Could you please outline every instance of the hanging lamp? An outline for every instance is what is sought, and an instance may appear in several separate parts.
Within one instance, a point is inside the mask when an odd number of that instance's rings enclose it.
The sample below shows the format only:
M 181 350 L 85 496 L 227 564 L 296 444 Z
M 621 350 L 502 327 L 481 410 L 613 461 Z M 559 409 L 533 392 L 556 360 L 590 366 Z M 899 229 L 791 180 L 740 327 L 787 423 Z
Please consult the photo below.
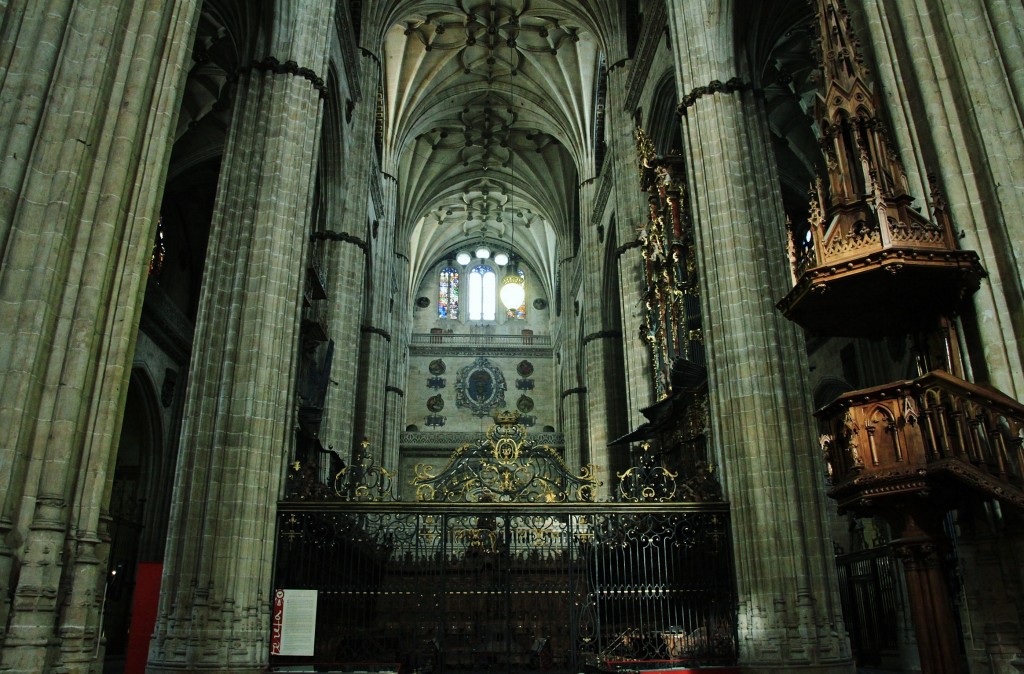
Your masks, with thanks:
M 525 280 L 518 270 L 517 265 L 513 262 L 512 266 L 503 279 L 500 291 L 500 298 L 503 304 L 506 308 L 514 311 L 519 309 L 525 302 Z
M 514 167 L 514 148 L 512 140 L 512 119 L 508 125 L 509 139 L 508 143 L 510 155 L 509 161 L 511 172 L 511 178 L 509 194 L 511 237 L 510 254 L 510 265 L 501 283 L 499 295 L 502 303 L 508 310 L 516 311 L 525 304 L 525 280 L 518 267 L 517 260 L 514 250 L 515 222 L 514 191 L 515 172 Z M 513 93 L 512 78 L 514 74 L 514 40 L 509 38 L 510 55 L 509 64 L 510 69 L 509 90 L 509 100 L 510 110 L 514 98 Z

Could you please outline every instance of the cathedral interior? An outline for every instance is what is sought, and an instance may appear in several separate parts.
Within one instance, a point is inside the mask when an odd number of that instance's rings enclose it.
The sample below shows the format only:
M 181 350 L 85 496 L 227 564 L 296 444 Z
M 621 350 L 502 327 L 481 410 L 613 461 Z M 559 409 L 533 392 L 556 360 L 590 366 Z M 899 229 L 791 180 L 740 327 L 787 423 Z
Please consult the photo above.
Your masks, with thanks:
M 1024 4 L 1008 0 L 0 0 L 0 672 L 507 672 L 653 672 L 1013 674 L 1024 666 Z

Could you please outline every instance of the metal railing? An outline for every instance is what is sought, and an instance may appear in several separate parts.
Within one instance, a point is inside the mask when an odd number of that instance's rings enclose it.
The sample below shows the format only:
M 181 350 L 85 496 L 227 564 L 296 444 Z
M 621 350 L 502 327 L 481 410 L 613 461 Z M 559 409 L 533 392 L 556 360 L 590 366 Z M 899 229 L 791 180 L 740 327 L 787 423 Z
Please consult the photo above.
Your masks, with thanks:
M 852 649 L 859 665 L 882 665 L 883 655 L 896 656 L 899 643 L 899 613 L 902 600 L 897 563 L 887 546 L 836 556 L 839 588 L 845 624 L 850 635 Z
M 725 503 L 701 504 L 519 503 L 280 502 L 275 587 L 318 590 L 315 663 L 329 663 L 340 672 L 374 663 L 398 663 L 402 672 L 579 672 L 583 668 L 639 667 L 642 662 L 658 662 L 660 667 L 733 664 L 736 659 L 736 597 L 733 579 L 728 507 Z

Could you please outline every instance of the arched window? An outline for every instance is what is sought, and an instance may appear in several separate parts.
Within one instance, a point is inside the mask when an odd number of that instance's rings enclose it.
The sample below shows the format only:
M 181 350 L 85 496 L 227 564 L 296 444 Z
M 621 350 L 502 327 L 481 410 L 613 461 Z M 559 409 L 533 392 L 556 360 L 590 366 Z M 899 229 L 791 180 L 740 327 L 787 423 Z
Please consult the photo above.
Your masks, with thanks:
M 471 270 L 469 278 L 469 320 L 495 320 L 496 293 L 496 278 L 494 270 L 490 267 L 485 265 L 478 265 Z
M 438 306 L 439 318 L 458 319 L 459 303 L 459 271 L 453 267 L 449 265 L 441 269 L 439 277 L 439 295 Z

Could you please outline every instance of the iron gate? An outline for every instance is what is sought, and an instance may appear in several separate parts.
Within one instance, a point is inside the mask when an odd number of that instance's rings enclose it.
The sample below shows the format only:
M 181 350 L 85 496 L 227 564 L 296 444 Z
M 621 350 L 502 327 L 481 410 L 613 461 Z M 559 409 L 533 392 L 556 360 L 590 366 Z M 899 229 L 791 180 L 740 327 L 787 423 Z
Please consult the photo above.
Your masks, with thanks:
M 886 546 L 836 556 L 840 594 L 844 617 L 855 657 L 860 665 L 881 665 L 883 653 L 896 653 L 898 646 L 898 613 L 901 600 L 896 561 Z
M 289 500 L 279 503 L 275 588 L 318 590 L 314 663 L 342 671 L 463 672 L 578 672 L 582 669 L 636 669 L 637 663 L 730 664 L 736 660 L 735 596 L 728 509 L 709 467 L 695 460 L 683 479 L 647 454 L 638 466 L 618 475 L 618 502 L 592 503 L 598 484 L 589 465 L 578 476 L 569 472 L 556 449 L 531 442 L 514 413 L 498 413 L 495 425 L 477 441 L 458 447 L 438 475 L 431 464 L 419 464 L 409 485 L 417 501 L 408 504 L 391 498 L 392 474 L 373 464 L 366 447 L 327 484 L 316 461 L 304 456 L 289 473 Z
M 735 604 L 727 506 L 723 504 L 461 503 L 280 503 L 275 587 L 319 590 L 315 662 L 342 669 L 400 668 L 404 672 L 577 672 L 584 667 L 614 667 L 639 662 L 731 664 L 736 658 Z

